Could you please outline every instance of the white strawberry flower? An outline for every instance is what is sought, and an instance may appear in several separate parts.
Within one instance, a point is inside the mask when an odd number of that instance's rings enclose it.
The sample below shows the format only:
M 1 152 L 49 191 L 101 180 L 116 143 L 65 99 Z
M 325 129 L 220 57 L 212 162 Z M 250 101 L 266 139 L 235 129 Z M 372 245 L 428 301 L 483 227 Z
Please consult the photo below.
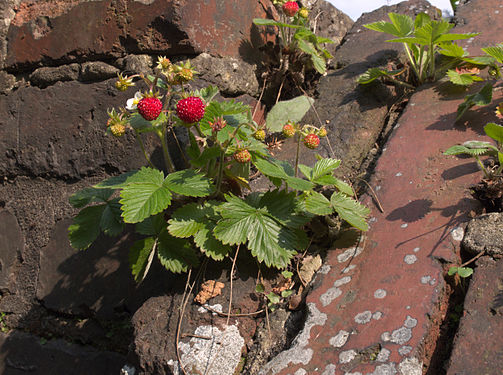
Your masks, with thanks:
M 126 109 L 130 110 L 134 110 L 137 109 L 137 105 L 139 101 L 143 98 L 142 93 L 139 91 L 137 91 L 134 96 L 134 97 L 127 100 Z

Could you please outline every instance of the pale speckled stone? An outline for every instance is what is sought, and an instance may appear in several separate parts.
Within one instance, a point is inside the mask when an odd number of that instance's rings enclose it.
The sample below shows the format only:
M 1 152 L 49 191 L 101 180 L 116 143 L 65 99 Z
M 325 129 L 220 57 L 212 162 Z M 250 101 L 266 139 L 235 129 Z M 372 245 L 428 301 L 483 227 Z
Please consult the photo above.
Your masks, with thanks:
M 390 363 L 388 364 L 384 364 L 380 365 L 375 368 L 374 372 L 373 372 L 368 375 L 393 375 L 397 374 L 397 372 L 396 367 L 394 363 Z
M 340 279 L 335 281 L 333 285 L 335 286 L 333 287 L 339 287 L 348 283 L 351 281 L 351 277 L 350 276 L 346 276 Z
M 348 249 L 341 254 L 340 253 L 337 257 L 339 263 L 342 263 L 347 261 L 354 257 L 358 256 L 363 250 L 363 248 L 361 247 L 353 247 Z
M 415 263 L 417 261 L 417 257 L 415 255 L 411 254 L 404 256 L 404 261 L 405 263 L 410 265 Z
M 381 340 L 385 342 L 387 342 L 391 340 L 391 334 L 389 332 L 385 332 L 381 334 Z
M 328 364 L 330 365 L 327 365 L 324 371 L 321 375 L 335 375 L 336 365 L 332 364 Z
M 372 315 L 372 319 L 376 320 L 380 320 L 382 318 L 383 314 L 382 312 L 378 311 L 373 314 Z
M 391 337 L 391 341 L 398 344 L 402 345 L 407 342 L 412 338 L 412 332 L 410 328 L 404 327 L 402 327 L 392 332 Z
M 333 346 L 339 348 L 343 346 L 344 346 L 347 341 L 350 334 L 350 333 L 344 330 L 340 330 L 337 335 L 331 338 L 330 337 L 329 344 Z
M 404 356 L 408 354 L 412 351 L 412 347 L 410 346 L 403 346 L 398 349 L 398 353 L 402 356 Z
M 342 363 L 348 363 L 350 362 L 356 357 L 357 353 L 355 350 L 348 350 L 340 353 L 339 354 L 339 362 Z
M 332 287 L 334 288 L 329 288 L 324 294 L 320 296 L 320 303 L 321 301 L 323 307 L 327 307 L 330 303 L 341 295 L 342 295 L 342 291 L 338 288 Z
M 423 371 L 423 364 L 416 358 L 406 358 L 398 365 L 399 371 L 401 375 L 422 375 Z
M 303 369 L 299 369 L 293 374 L 296 375 L 306 375 L 307 373 L 307 371 Z
M 385 348 L 382 348 L 378 355 L 376 359 L 376 361 L 381 362 L 385 362 L 388 360 L 391 353 L 391 351 Z
M 361 313 L 360 313 L 355 316 L 354 321 L 359 324 L 366 324 L 371 321 L 372 316 L 372 312 L 370 311 L 365 311 Z
M 404 323 L 404 326 L 408 328 L 412 328 L 416 327 L 417 323 L 417 319 L 412 318 L 411 316 L 407 316 L 407 317 Z
M 342 272 L 345 273 L 347 273 L 355 269 L 356 267 L 356 265 L 350 265 L 346 267 L 345 267 Z
M 377 289 L 374 293 L 374 298 L 378 299 L 382 299 L 386 297 L 387 293 L 386 290 L 382 289 Z
M 426 285 L 427 283 L 428 285 L 431 280 L 431 276 L 427 275 L 426 275 L 422 277 L 421 278 L 421 283 Z

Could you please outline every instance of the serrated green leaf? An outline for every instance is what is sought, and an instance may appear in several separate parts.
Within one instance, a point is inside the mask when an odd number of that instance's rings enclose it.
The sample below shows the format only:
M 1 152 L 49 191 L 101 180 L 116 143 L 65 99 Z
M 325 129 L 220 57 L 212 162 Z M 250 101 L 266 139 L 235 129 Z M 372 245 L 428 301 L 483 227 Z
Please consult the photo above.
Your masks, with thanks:
M 368 84 L 381 77 L 388 76 L 390 76 L 389 75 L 388 71 L 380 69 L 381 68 L 369 68 L 366 72 L 360 75 L 357 80 L 357 83 L 362 84 Z
M 192 248 L 187 240 L 173 237 L 166 232 L 164 232 L 159 236 L 158 249 L 157 254 L 162 265 L 168 270 L 174 273 L 186 272 L 190 267 L 198 265 L 199 261 L 194 249 Z
M 498 45 L 498 46 L 482 48 L 482 52 L 483 51 L 494 58 L 499 62 L 497 63 L 503 64 L 503 47 L 502 45 Z
M 202 197 L 210 195 L 214 190 L 211 180 L 201 174 L 189 169 L 170 173 L 164 181 L 163 186 L 168 188 L 178 194 L 194 197 Z
M 395 13 L 389 13 L 388 15 L 392 23 L 381 21 L 365 25 L 363 26 L 371 30 L 387 33 L 399 37 L 403 37 L 411 34 L 414 26 L 414 22 L 409 16 Z
M 164 217 L 163 213 L 148 217 L 144 220 L 136 225 L 136 232 L 143 235 L 152 236 L 158 236 L 161 232 L 167 228 L 167 223 Z
M 492 95 L 493 87 L 491 83 L 486 83 L 481 89 L 478 93 L 469 95 L 466 96 L 463 103 L 458 106 L 457 113 L 456 122 L 460 119 L 467 110 L 476 105 L 482 106 L 489 105 L 492 100 Z
M 414 28 L 417 29 L 422 27 L 427 24 L 431 22 L 431 19 L 429 15 L 425 13 L 419 13 L 416 17 L 414 21 Z
M 98 189 L 90 187 L 91 188 L 86 188 L 77 192 L 70 196 L 69 201 L 72 206 L 76 208 L 81 208 L 87 205 L 92 202 L 106 202 L 110 197 L 113 194 L 114 190 L 110 189 Z
M 130 182 L 134 181 L 135 177 L 140 171 L 135 169 L 134 171 L 130 171 L 117 176 L 112 177 L 105 180 L 101 182 L 94 186 L 94 188 L 99 189 L 121 189 L 125 187 Z
M 467 153 L 471 150 L 466 147 L 461 145 L 454 145 L 456 146 L 452 146 L 443 153 L 445 155 L 458 155 L 462 154 Z
M 314 169 L 310 167 L 302 164 L 298 164 L 298 167 L 301 172 L 308 180 L 312 180 L 312 171 Z
M 333 208 L 337 213 L 340 217 L 354 227 L 363 231 L 367 231 L 369 228 L 366 219 L 370 213 L 369 209 L 350 197 L 349 197 L 344 194 L 339 192 L 336 192 L 332 194 L 330 201 Z
M 198 95 L 197 96 L 201 97 L 204 101 L 205 103 L 209 103 L 219 92 L 219 90 L 217 86 L 210 85 L 198 91 Z
M 107 203 L 102 215 L 100 222 L 100 227 L 103 232 L 107 235 L 113 237 L 119 235 L 124 229 L 124 223 L 122 220 L 119 199 L 117 198 Z
M 241 244 L 245 243 L 259 262 L 263 262 L 270 267 L 285 268 L 289 263 L 296 250 L 302 247 L 306 242 L 307 238 L 297 230 L 282 224 L 288 222 L 292 223 L 297 222 L 295 212 L 289 212 L 292 218 L 288 218 L 286 206 L 295 209 L 285 192 L 286 199 L 274 199 L 275 195 L 254 195 L 245 201 L 232 195 L 226 195 L 227 202 L 223 204 L 219 210 L 223 219 L 218 222 L 214 230 L 214 236 L 225 244 Z
M 311 107 L 312 103 L 314 103 L 314 99 L 306 96 L 301 96 L 285 101 L 281 101 L 274 105 L 269 112 L 266 118 L 266 127 L 271 132 L 280 132 L 284 124 L 285 124 L 289 121 L 300 122 Z
M 313 66 L 318 73 L 323 74 L 326 72 L 326 63 L 325 59 L 317 54 L 310 54 L 311 60 L 313 64 Z
M 102 215 L 107 205 L 98 205 L 84 208 L 79 213 L 73 220 L 73 223 L 68 227 L 70 243 L 73 247 L 79 250 L 85 250 L 94 242 L 100 233 L 100 224 Z
M 267 26 L 287 27 L 292 28 L 298 28 L 302 27 L 300 25 L 296 25 L 280 22 L 275 21 L 271 19 L 266 19 L 254 18 L 253 21 L 254 25 Z
M 329 174 L 331 175 L 335 169 L 339 167 L 341 163 L 341 159 L 324 158 L 322 159 L 317 161 L 313 168 L 313 175 L 312 179 L 315 180 L 322 176 Z
M 283 298 L 287 298 L 293 294 L 293 290 L 289 289 L 290 290 L 283 290 L 281 293 L 281 297 Z
M 156 245 L 156 240 L 151 237 L 146 237 L 148 238 L 141 239 L 135 242 L 130 249 L 129 256 L 129 262 L 132 273 L 134 278 L 136 282 L 141 282 L 145 278 L 153 258 L 155 251 L 154 245 Z
M 126 223 L 137 223 L 142 221 L 149 217 L 165 210 L 170 204 L 172 195 L 168 187 L 164 186 L 164 175 L 161 171 L 150 168 L 142 168 L 139 172 L 134 175 L 134 182 L 128 183 L 122 190 L 120 195 L 122 199 L 120 201 L 123 211 L 122 215 Z
M 311 190 L 315 185 L 309 181 L 308 181 L 292 176 L 294 173 L 293 168 L 287 163 L 272 159 L 272 162 L 261 158 L 254 158 L 253 163 L 261 173 L 269 177 L 278 178 L 284 181 L 292 188 L 301 191 L 306 191 Z
M 472 84 L 476 81 L 482 81 L 483 79 L 475 75 L 469 73 L 465 73 L 461 74 L 454 70 L 447 70 L 447 75 L 452 83 L 455 84 L 464 86 L 468 86 Z
M 218 146 L 211 146 L 213 147 L 208 147 L 204 148 L 203 152 L 198 155 L 195 157 L 191 157 L 190 163 L 197 168 L 199 168 L 205 166 L 209 161 L 219 157 L 221 152 L 220 147 Z
M 348 184 L 343 181 L 336 179 L 336 181 L 333 185 L 341 192 L 348 196 L 353 196 L 354 194 L 353 188 Z
M 138 113 L 135 113 L 131 115 L 129 119 L 129 123 L 133 128 L 136 132 L 141 133 L 149 132 L 154 130 L 154 129 L 151 122 L 146 120 Z
M 283 277 L 285 277 L 287 279 L 292 278 L 294 274 L 293 273 L 293 272 L 285 270 L 286 271 L 284 271 L 281 273 Z
M 472 56 L 467 56 L 462 58 L 462 60 L 470 64 L 477 65 L 483 67 L 488 66 L 494 64 L 496 60 L 493 57 L 489 56 L 478 56 L 470 57 Z
M 168 222 L 169 223 L 168 228 L 169 233 L 173 236 L 183 238 L 187 238 L 194 235 L 204 227 L 204 223 L 208 210 L 202 206 L 195 203 L 190 203 L 178 208 L 173 214 Z
M 316 215 L 324 216 L 333 213 L 333 209 L 329 200 L 324 196 L 320 193 L 314 192 L 307 196 L 305 200 L 305 208 L 307 211 Z
M 200 249 L 206 255 L 217 261 L 221 261 L 232 251 L 232 247 L 224 244 L 220 241 L 216 239 L 212 232 L 217 224 L 210 222 L 206 222 L 203 228 L 198 231 L 194 236 L 194 242 Z
M 454 43 L 443 43 L 440 45 L 441 49 L 440 48 L 439 53 L 445 56 L 456 58 L 461 58 L 467 56 L 467 52 L 460 46 Z
M 503 126 L 499 125 L 495 123 L 488 123 L 484 126 L 484 130 L 486 134 L 487 135 L 493 139 L 501 144 L 503 144 Z

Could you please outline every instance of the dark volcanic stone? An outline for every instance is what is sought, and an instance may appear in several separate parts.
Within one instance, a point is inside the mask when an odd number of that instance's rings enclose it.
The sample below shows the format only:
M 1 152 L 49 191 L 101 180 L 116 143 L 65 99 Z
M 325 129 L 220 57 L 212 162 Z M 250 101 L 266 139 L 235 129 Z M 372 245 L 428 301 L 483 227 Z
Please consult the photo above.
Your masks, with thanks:
M 67 178 L 77 178 L 98 173 L 105 170 L 110 173 L 136 169 L 145 164 L 145 160 L 133 134 L 129 132 L 126 136 L 118 139 L 106 134 L 107 108 L 123 106 L 129 96 L 133 96 L 133 92 L 121 93 L 114 88 L 114 80 L 91 84 L 81 84 L 77 82 L 60 82 L 43 90 L 32 87 L 20 88 L 0 102 L 0 154 L 5 156 L 0 160 L 0 175 L 57 176 Z M 147 152 L 151 155 L 159 143 L 154 137 L 145 137 Z
M 12 287 L 13 280 L 11 280 L 15 273 L 14 267 L 21 254 L 24 244 L 23 237 L 16 219 L 8 210 L 0 209 L 0 290 L 8 290 L 12 293 L 13 292 Z
M 466 250 L 475 255 L 483 251 L 487 254 L 496 258 L 500 258 L 503 257 L 503 213 L 488 213 L 490 214 L 481 215 L 470 221 L 466 229 L 465 235 L 463 239 L 463 245 Z
M 44 67 L 36 69 L 29 77 L 30 80 L 33 85 L 43 88 L 54 84 L 59 81 L 68 81 L 77 80 L 79 76 L 80 70 L 79 64 L 73 63 L 74 64 L 65 65 L 58 67 Z
M 503 368 L 503 348 L 502 344 L 503 330 L 503 260 L 494 260 L 489 257 L 482 257 L 477 262 L 477 266 L 464 302 L 464 312 L 454 344 L 447 375 L 470 375 L 475 374 L 500 375 Z
M 125 358 L 118 354 L 110 352 L 101 352 L 93 348 L 80 346 L 59 339 L 49 341 L 45 343 L 40 338 L 26 333 L 14 331 L 8 334 L 0 333 L 0 372 L 4 375 L 39 374 L 103 375 L 118 374 L 125 363 Z
M 127 0 L 77 1 L 49 0 L 21 2 L 8 31 L 6 65 L 9 70 L 34 67 L 39 61 L 52 64 L 103 58 L 119 57 L 127 53 L 145 53 L 177 55 L 187 55 L 206 52 L 218 55 L 239 56 L 243 51 L 243 45 L 250 44 L 252 37 L 252 18 L 266 18 L 266 8 L 271 5 L 269 0 L 255 0 L 241 1 L 239 7 L 227 0 L 195 1 L 156 0 L 148 1 Z

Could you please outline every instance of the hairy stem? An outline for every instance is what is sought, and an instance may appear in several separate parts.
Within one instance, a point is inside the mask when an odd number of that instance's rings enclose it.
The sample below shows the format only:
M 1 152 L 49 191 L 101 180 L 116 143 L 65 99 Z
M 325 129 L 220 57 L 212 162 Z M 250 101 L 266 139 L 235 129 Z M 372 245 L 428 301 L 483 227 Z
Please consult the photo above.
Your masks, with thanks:
M 416 62 L 413 57 L 409 47 L 407 44 L 408 43 L 402 43 L 404 44 L 404 48 L 407 54 L 408 58 L 411 63 L 412 68 L 414 71 L 419 80 L 421 79 L 420 76 Z
M 214 193 L 218 196 L 219 195 L 221 191 L 221 186 L 223 177 L 223 173 L 224 161 L 225 153 L 223 150 L 220 152 L 219 165 L 217 177 L 216 188 L 216 193 Z
M 297 177 L 298 175 L 298 169 L 300 150 L 300 145 L 301 139 L 300 134 L 297 134 L 297 146 L 295 164 L 295 169 L 294 176 Z
M 474 155 L 474 156 L 482 170 L 486 178 L 490 179 L 491 177 L 491 176 L 487 171 L 487 170 L 483 164 L 480 158 L 476 155 Z
M 145 158 L 147 161 L 150 167 L 154 169 L 155 168 L 148 156 L 145 149 L 144 144 L 139 133 L 135 132 L 135 135 L 138 142 Z
M 172 173 L 176 170 L 175 169 L 173 162 L 170 155 L 169 154 L 167 142 L 167 136 L 166 132 L 167 128 L 168 127 L 164 126 L 162 132 L 160 131 L 159 130 L 158 135 L 160 138 L 163 151 L 164 159 L 165 163 L 168 173 Z

